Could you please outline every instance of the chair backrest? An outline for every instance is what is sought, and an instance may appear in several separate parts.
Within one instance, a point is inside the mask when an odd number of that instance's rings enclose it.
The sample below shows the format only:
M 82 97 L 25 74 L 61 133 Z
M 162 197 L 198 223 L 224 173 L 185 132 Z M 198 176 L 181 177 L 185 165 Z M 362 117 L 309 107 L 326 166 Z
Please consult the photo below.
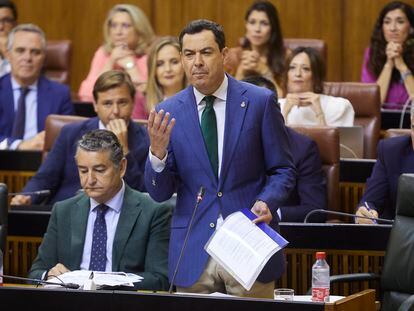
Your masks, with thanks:
M 86 120 L 88 118 L 78 116 L 62 115 L 51 114 L 46 118 L 45 129 L 45 141 L 43 151 L 43 160 L 46 158 L 47 154 L 51 149 L 57 137 L 60 133 L 61 129 L 66 125 L 75 122 Z
M 340 207 L 339 205 L 340 201 L 339 194 L 340 150 L 339 143 L 339 129 L 332 127 L 295 127 L 293 129 L 302 134 L 306 135 L 315 141 L 319 150 L 322 163 L 322 167 L 326 175 L 327 196 L 328 210 L 339 211 Z
M 414 252 L 414 174 L 404 174 L 399 177 L 397 200 L 396 207 L 396 214 L 388 243 L 381 280 L 382 287 L 384 294 L 381 310 L 397 310 L 400 305 L 414 293 L 414 263 L 413 265 Z
M 71 46 L 71 40 L 62 40 L 60 41 L 48 41 L 46 49 L 46 57 L 44 67 L 44 72 L 45 76 L 54 81 L 66 84 L 69 84 L 70 72 Z
M 8 225 L 8 194 L 7 185 L 2 183 L 0 183 L 0 249 L 4 257 L 6 246 L 7 237 Z M 0 265 L 2 264 L 0 261 Z M 1 257 L 0 260 L 2 260 Z
M 283 39 L 285 48 L 288 49 L 293 50 L 298 47 L 310 47 L 318 51 L 322 57 L 325 62 L 326 65 L 327 63 L 327 46 L 324 40 L 319 39 L 301 38 L 285 38 Z
M 381 105 L 379 87 L 377 84 L 373 84 L 353 82 L 324 82 L 324 94 L 348 99 L 351 103 L 355 112 L 355 117 L 354 124 L 362 126 L 364 129 L 364 158 L 368 158 L 372 159 L 376 158 L 376 149 L 380 134 L 381 120 L 380 107 Z
M 411 135 L 411 130 L 409 129 L 389 129 L 385 131 L 384 138 L 389 138 L 401 136 L 407 136 Z

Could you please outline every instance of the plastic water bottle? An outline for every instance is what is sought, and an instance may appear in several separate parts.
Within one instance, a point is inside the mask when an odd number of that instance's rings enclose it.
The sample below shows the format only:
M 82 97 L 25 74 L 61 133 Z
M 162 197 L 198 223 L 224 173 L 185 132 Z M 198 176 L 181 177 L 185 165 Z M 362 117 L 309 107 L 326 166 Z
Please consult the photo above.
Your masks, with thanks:
M 330 274 L 330 270 L 329 266 L 326 261 L 326 256 L 325 252 L 316 252 L 316 261 L 312 268 L 312 301 L 325 302 L 329 302 L 330 281 L 329 280 Z

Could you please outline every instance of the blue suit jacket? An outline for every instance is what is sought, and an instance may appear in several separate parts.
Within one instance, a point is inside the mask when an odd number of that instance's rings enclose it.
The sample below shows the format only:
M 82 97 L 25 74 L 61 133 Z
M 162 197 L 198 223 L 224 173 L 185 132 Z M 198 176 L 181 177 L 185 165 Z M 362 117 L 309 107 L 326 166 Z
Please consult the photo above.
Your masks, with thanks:
M 282 222 L 303 222 L 306 215 L 311 211 L 315 209 L 326 209 L 327 202 L 326 185 L 326 181 L 317 145 L 312 139 L 305 135 L 303 135 L 290 128 L 287 128 L 290 139 L 291 150 L 293 159 L 297 172 L 297 176 L 295 188 L 293 189 L 288 198 L 281 207 Z M 319 221 L 325 221 L 324 215 L 316 215 L 309 219 L 314 222 Z
M 414 173 L 414 153 L 412 144 L 412 140 L 410 136 L 401 136 L 387 139 L 380 141 L 377 148 L 377 152 L 378 156 L 371 175 L 367 180 L 366 189 L 359 205 L 363 206 L 365 201 L 369 202 L 371 207 L 377 210 L 380 218 L 394 219 L 395 215 L 396 199 L 397 195 L 398 179 L 401 174 L 406 173 Z
M 172 221 L 169 257 L 169 268 L 170 278 L 175 267 L 200 186 L 204 186 L 206 192 L 197 212 L 190 237 L 175 282 L 178 286 L 187 287 L 195 283 L 203 272 L 208 259 L 204 246 L 215 230 L 215 225 L 220 213 L 225 217 L 243 208 L 251 208 L 257 199 L 267 203 L 274 215 L 278 206 L 285 200 L 294 185 L 295 169 L 291 159 L 290 148 L 282 116 L 274 94 L 268 90 L 229 78 L 226 107 L 223 154 L 220 177 L 217 181 L 215 177 L 209 161 L 200 126 L 197 108 L 192 85 L 186 89 L 162 103 L 156 108 L 166 110 L 177 120 L 171 136 L 166 167 L 161 173 L 155 173 L 148 159 L 145 172 L 145 179 L 147 190 L 156 201 L 165 201 L 177 191 L 177 202 Z M 259 277 L 261 282 L 269 282 L 278 278 L 284 272 L 283 252 L 278 252 L 268 263 Z M 277 222 L 273 228 L 277 229 Z
M 74 158 L 76 150 L 76 144 L 83 134 L 98 128 L 99 119 L 96 117 L 88 120 L 71 124 L 64 126 L 52 149 L 34 177 L 29 180 L 23 191 L 34 191 L 48 189 L 53 192 L 49 200 L 50 204 L 72 197 L 81 187 L 76 163 Z M 144 128 L 131 121 L 128 128 L 128 142 L 130 151 L 127 156 L 127 170 L 124 179 L 132 188 L 140 191 L 144 191 L 144 183 L 143 176 L 145 164 L 149 146 L 149 141 L 148 136 Z M 33 203 L 37 203 L 42 198 L 33 197 Z
M 43 131 L 44 129 L 46 117 L 50 114 L 73 115 L 74 111 L 70 95 L 70 90 L 68 86 L 49 80 L 42 76 L 38 79 L 37 102 L 37 120 L 38 132 Z M 13 122 L 15 117 L 13 92 L 11 82 L 11 75 L 8 74 L 0 78 L 0 141 L 8 138 L 12 141 L 11 135 L 13 127 Z

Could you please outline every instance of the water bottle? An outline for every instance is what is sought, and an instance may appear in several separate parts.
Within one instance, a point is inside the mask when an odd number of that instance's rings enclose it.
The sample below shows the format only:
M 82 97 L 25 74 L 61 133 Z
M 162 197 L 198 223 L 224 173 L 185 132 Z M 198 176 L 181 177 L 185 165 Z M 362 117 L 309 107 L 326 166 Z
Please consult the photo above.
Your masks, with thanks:
M 312 268 L 312 301 L 323 302 L 329 302 L 330 281 L 329 280 L 330 274 L 330 270 L 329 266 L 326 261 L 326 256 L 325 252 L 316 252 L 316 261 Z

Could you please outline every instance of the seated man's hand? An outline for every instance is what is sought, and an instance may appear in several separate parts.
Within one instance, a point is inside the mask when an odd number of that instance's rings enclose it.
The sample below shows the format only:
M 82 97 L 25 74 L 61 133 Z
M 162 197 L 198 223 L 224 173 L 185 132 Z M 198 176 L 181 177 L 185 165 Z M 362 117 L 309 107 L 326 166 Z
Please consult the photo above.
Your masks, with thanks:
M 113 119 L 112 121 L 111 119 L 107 125 L 107 130 L 112 131 L 117 137 L 121 144 L 123 148 L 124 155 L 125 155 L 129 152 L 128 143 L 128 129 L 127 124 L 124 119 Z
M 26 140 L 24 140 L 18 145 L 17 149 L 20 150 L 43 150 L 45 134 L 45 131 L 41 131 L 43 132 L 39 132 L 38 134 L 31 138 Z
M 369 212 L 365 206 L 360 206 L 357 211 L 356 214 L 358 216 L 363 216 L 367 217 L 378 218 L 378 213 L 377 211 L 372 209 Z M 356 217 L 355 220 L 356 223 L 361 224 L 373 224 L 374 222 L 373 220 L 369 219 L 362 218 Z
M 251 210 L 254 214 L 258 216 L 257 218 L 252 221 L 257 224 L 257 223 L 264 222 L 267 224 L 269 224 L 273 218 L 271 213 L 270 210 L 265 202 L 261 201 L 256 201 Z
M 48 271 L 47 278 L 48 279 L 58 276 L 62 274 L 70 271 L 70 270 L 66 268 L 63 264 L 59 263 L 56 265 Z
M 12 198 L 10 205 L 30 205 L 32 200 L 31 201 L 31 196 L 25 195 L 16 195 L 16 196 Z

